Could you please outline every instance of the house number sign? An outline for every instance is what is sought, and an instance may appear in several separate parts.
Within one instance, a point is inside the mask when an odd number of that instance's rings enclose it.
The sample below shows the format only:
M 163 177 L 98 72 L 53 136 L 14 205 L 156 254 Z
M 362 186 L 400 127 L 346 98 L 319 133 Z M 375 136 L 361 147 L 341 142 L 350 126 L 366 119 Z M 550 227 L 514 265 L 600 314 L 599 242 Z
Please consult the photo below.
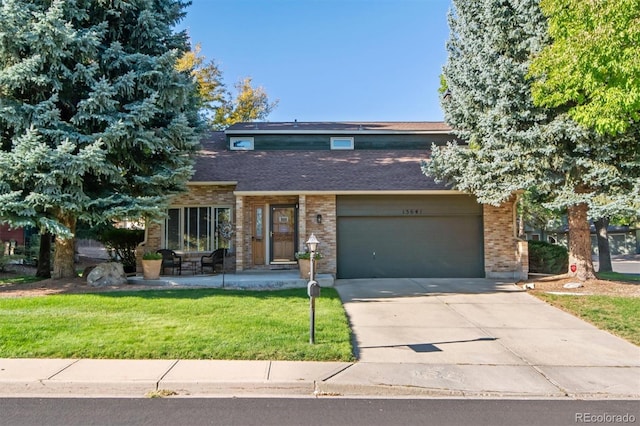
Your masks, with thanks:
M 402 215 L 421 215 L 423 212 L 423 210 L 421 209 L 403 209 L 402 211 Z

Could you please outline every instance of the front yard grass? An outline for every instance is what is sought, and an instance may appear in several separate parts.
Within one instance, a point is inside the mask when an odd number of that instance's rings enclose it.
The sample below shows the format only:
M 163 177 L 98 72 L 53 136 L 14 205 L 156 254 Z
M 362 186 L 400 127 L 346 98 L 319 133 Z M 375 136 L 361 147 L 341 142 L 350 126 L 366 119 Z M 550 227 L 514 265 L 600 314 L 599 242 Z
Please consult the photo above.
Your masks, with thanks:
M 626 281 L 631 282 L 640 281 L 640 274 L 627 274 L 615 272 L 599 272 L 595 274 L 601 279 L 615 281 Z
M 0 286 L 10 284 L 25 284 L 40 281 L 43 279 L 41 278 L 30 275 L 19 275 L 17 276 L 12 276 L 9 278 L 0 278 Z
M 235 291 L 211 289 L 183 290 L 170 290 L 57 295 L 43 297 L 9 298 L 0 299 L 0 358 L 94 358 L 117 359 L 223 359 L 343 361 L 353 360 L 348 321 L 336 291 L 331 288 L 323 288 L 321 297 L 316 300 L 316 318 L 315 345 L 309 344 L 309 300 L 304 289 L 269 291 Z
M 600 329 L 608 331 L 635 344 L 640 346 L 640 298 L 634 297 L 601 296 L 593 295 L 559 295 L 540 293 L 535 295 L 551 304 L 591 323 Z

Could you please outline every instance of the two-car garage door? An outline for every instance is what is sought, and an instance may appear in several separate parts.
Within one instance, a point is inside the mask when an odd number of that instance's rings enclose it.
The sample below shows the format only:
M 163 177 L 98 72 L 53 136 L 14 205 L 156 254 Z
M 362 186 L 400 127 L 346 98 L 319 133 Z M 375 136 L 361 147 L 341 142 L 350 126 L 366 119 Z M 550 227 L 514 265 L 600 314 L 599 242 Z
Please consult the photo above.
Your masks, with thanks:
M 428 195 L 423 196 L 403 195 L 386 196 L 374 195 L 359 195 L 355 196 L 338 196 L 337 201 L 337 278 L 384 278 L 441 277 L 484 277 L 482 208 L 473 197 L 462 195 L 448 195 L 444 196 Z

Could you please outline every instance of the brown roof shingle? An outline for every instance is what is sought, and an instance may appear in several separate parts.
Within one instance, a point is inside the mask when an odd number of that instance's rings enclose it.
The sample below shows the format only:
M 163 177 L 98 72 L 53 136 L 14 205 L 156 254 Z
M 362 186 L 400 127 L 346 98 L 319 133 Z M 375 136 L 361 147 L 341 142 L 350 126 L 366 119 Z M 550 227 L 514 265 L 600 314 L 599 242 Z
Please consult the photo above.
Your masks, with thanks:
M 231 151 L 226 148 L 224 132 L 213 132 L 202 144 L 202 149 L 196 157 L 195 173 L 191 182 L 237 182 L 236 190 L 245 192 L 278 191 L 406 191 L 441 190 L 447 189 L 445 185 L 436 183 L 422 173 L 420 166 L 421 160 L 429 158 L 429 152 L 420 150 L 357 150 L 341 151 L 319 150 L 247 151 Z

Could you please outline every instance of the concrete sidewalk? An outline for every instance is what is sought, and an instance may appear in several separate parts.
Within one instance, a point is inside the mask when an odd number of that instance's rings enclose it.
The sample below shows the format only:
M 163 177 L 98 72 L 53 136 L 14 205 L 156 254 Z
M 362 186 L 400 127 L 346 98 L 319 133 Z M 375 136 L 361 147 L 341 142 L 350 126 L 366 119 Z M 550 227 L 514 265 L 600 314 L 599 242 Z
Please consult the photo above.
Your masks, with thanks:
M 0 359 L 0 397 L 17 396 L 109 396 L 142 397 L 161 390 L 180 396 L 407 396 L 416 397 L 630 399 L 640 398 L 640 348 L 547 305 L 510 284 L 487 280 L 383 279 L 377 280 L 337 280 L 336 285 L 352 325 L 359 361 L 354 363 L 322 362 L 179 360 Z

